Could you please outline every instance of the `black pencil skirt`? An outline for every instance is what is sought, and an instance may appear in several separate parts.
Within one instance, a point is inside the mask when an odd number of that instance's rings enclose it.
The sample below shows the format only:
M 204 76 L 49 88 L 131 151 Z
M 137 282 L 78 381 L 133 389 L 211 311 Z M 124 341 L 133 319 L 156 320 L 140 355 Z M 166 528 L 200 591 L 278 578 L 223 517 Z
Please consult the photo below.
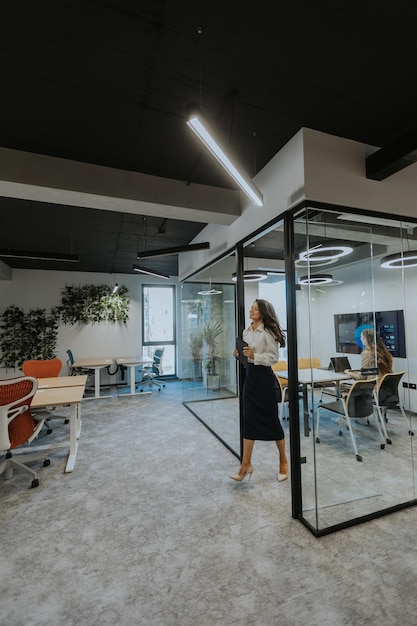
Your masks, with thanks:
M 274 373 L 270 367 L 250 364 L 247 364 L 245 372 L 245 381 L 243 389 L 243 415 L 244 419 L 243 436 L 245 439 L 256 440 L 279 440 L 284 439 L 284 433 L 278 415 L 278 404 L 281 400 L 281 394 L 280 387 Z

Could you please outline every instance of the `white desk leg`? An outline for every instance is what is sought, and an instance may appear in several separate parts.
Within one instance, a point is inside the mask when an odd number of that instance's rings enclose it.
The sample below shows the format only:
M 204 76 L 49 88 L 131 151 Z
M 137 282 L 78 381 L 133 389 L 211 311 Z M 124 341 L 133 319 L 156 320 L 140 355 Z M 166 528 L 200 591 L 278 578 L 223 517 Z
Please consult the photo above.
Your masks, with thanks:
M 136 365 L 131 365 L 130 368 L 130 392 L 132 395 L 135 394 L 135 373 Z
M 72 404 L 70 407 L 70 448 L 67 462 L 65 470 L 66 473 L 73 471 L 75 464 L 78 448 L 79 439 L 81 430 L 81 407 L 80 403 L 76 404 Z
M 98 398 L 100 397 L 100 368 L 95 368 L 95 397 Z

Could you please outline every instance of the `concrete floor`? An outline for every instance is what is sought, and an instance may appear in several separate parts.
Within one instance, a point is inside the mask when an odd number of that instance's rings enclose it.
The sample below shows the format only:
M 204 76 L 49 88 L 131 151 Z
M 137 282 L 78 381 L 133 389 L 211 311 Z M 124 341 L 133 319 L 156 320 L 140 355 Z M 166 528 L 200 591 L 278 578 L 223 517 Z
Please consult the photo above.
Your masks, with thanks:
M 291 518 L 290 481 L 276 482 L 277 453 L 275 443 L 256 442 L 253 457 L 254 473 L 251 482 L 235 483 L 229 477 L 240 463 L 181 403 L 181 383 L 168 383 L 162 391 L 146 395 L 86 401 L 83 405 L 83 424 L 76 466 L 72 474 L 63 474 L 67 448 L 57 448 L 51 455 L 51 466 L 41 469 L 40 487 L 31 490 L 27 476 L 16 473 L 10 482 L 0 478 L 2 545 L 0 596 L 1 623 L 13 626 L 36 626 L 47 623 L 62 626 L 243 626 L 310 626 L 413 625 L 417 624 L 417 549 L 414 539 L 417 516 L 416 507 L 316 540 L 301 523 Z M 54 420 L 50 442 L 65 439 L 68 426 Z

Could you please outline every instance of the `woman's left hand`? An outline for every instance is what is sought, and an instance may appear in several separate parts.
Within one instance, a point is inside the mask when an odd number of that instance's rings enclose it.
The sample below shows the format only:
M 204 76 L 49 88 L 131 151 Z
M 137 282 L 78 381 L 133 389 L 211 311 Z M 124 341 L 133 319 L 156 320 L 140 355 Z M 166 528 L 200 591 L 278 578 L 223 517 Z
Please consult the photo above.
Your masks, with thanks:
M 243 349 L 243 354 L 247 357 L 253 360 L 254 358 L 254 352 L 251 346 L 245 346 Z

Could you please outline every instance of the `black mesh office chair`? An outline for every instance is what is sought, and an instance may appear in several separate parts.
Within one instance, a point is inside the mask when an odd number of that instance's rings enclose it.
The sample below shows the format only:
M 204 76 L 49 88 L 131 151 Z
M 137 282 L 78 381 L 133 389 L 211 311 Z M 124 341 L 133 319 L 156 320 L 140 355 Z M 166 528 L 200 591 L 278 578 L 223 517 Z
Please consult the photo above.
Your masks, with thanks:
M 399 396 L 399 383 L 405 372 L 403 371 L 397 372 L 387 373 L 379 379 L 376 391 L 377 407 L 381 422 L 382 428 L 388 444 L 392 441 L 388 438 L 385 424 L 388 423 L 387 410 L 393 410 L 400 411 L 407 428 L 408 434 L 413 437 L 414 432 L 412 429 L 410 420 L 406 415 Z
M 162 366 L 162 360 L 165 348 L 161 348 L 155 350 L 153 357 L 153 361 L 151 365 L 143 367 L 142 372 L 142 381 L 138 384 L 141 392 L 146 386 L 151 388 L 155 385 L 160 392 L 161 387 L 165 387 L 165 383 L 157 378 L 162 375 L 163 371 Z

